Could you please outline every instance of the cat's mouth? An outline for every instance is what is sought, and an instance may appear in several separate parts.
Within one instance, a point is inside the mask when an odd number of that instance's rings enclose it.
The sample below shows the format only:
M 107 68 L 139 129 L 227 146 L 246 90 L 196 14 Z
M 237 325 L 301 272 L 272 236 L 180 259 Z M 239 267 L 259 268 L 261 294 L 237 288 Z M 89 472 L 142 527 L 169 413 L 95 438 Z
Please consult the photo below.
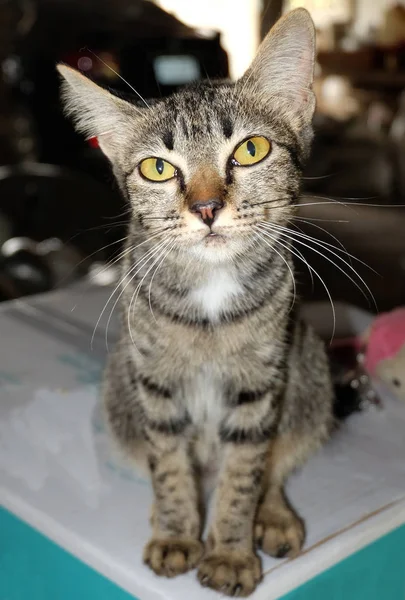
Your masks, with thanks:
M 225 236 L 213 231 L 210 231 L 203 239 L 205 245 L 222 245 L 227 242 Z

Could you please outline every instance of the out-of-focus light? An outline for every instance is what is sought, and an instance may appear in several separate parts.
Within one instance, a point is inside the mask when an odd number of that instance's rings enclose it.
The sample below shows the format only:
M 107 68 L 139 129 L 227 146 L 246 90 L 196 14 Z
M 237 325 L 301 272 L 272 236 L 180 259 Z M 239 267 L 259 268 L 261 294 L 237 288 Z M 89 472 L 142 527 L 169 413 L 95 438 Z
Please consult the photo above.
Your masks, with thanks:
M 93 62 L 91 58 L 86 56 L 85 56 L 78 58 L 77 64 L 78 68 L 83 71 L 89 71 L 91 70 L 93 66 Z
M 195 57 L 186 55 L 163 55 L 156 58 L 154 62 L 154 69 L 155 75 L 159 83 L 163 85 L 180 85 L 192 82 L 198 80 L 201 74 L 199 64 Z
M 107 266 L 103 263 L 97 262 L 90 266 L 89 271 L 89 279 L 93 284 L 103 286 L 107 286 L 115 284 L 119 279 L 119 268 L 116 266 Z

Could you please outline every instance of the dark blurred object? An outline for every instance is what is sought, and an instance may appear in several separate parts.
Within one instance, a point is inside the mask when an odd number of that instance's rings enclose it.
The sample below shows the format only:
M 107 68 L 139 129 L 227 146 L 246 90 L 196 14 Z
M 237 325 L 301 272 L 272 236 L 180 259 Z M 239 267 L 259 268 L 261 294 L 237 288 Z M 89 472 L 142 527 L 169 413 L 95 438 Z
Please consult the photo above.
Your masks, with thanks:
M 338 198 L 361 202 L 368 198 L 374 198 L 376 203 L 380 204 L 391 203 L 400 203 L 401 199 L 395 195 L 400 179 L 400 173 L 396 171 L 393 148 L 388 138 L 379 137 L 370 133 L 366 126 L 359 127 L 358 120 L 352 119 L 342 122 L 318 114 L 315 120 L 315 137 L 310 160 L 306 168 L 304 184 L 305 192 Z
M 25 140 L 24 131 L 28 127 L 24 119 L 24 115 L 19 106 L 15 106 L 12 92 L 12 82 L 17 80 L 19 76 L 18 63 L 14 59 L 16 48 L 20 41 L 28 34 L 35 19 L 35 8 L 30 0 L 23 0 L 19 2 L 11 0 L 3 0 L 0 5 L 0 61 L 2 73 L 0 79 L 0 163 L 14 162 L 19 159 L 19 153 L 14 140 L 20 140 L 23 146 Z
M 108 86 L 121 95 L 132 94 L 132 85 L 142 97 L 160 97 L 171 93 L 184 84 L 203 78 L 228 77 L 228 60 L 217 33 L 201 35 L 152 3 L 142 0 L 3 0 L 0 4 L 0 60 L 2 71 L 0 82 L 0 154 L 0 210 L 12 236 L 24 236 L 36 243 L 53 237 L 71 245 L 81 255 L 93 255 L 95 261 L 108 259 L 120 248 L 128 210 L 114 185 L 109 165 L 98 148 L 88 143 L 74 132 L 72 124 L 63 117 L 59 95 L 59 79 L 55 67 L 58 62 L 64 62 L 82 71 L 103 86 Z M 45 262 L 29 249 L 21 249 L 18 254 L 3 261 L 0 267 L 0 285 L 2 298 L 44 290 L 56 285 L 54 273 L 50 274 Z M 21 273 L 29 274 L 26 281 L 17 280 Z
M 25 248 L 17 249 L 11 256 L 2 259 L 1 263 L 2 269 L 2 275 L 4 279 L 8 280 L 10 289 L 13 289 L 13 296 L 16 297 L 45 292 L 52 289 L 52 274 L 49 265 L 40 256 Z
M 110 86 L 122 93 L 132 93 L 124 79 L 130 82 L 142 97 L 162 96 L 170 93 L 185 83 L 207 77 L 228 77 L 228 61 L 217 34 L 213 33 L 211 37 L 203 37 L 152 3 L 142 0 L 103 0 L 82 2 L 77 0 L 9 0 L 0 4 L 0 23 L 3 17 L 4 40 L 1 58 L 3 76 L 1 80 L 4 93 L 0 97 L 5 101 L 1 114 L 6 124 L 4 137 L 13 149 L 4 163 L 36 162 L 65 166 L 91 175 L 106 185 L 106 194 L 111 187 L 111 179 L 106 162 L 97 149 L 92 149 L 75 133 L 71 124 L 63 117 L 59 95 L 59 81 L 55 66 L 57 62 L 64 61 L 93 77 L 98 84 Z M 110 203 L 120 208 L 119 194 L 110 191 Z M 70 205 L 59 202 L 60 208 L 66 213 Z M 36 205 L 35 212 L 41 211 L 41 205 Z M 30 235 L 34 237 L 38 234 L 33 230 Z
M 398 173 L 398 194 L 401 199 L 405 199 L 405 91 L 400 95 L 398 109 L 394 118 L 392 121 L 389 133 L 394 155 L 394 163 Z
M 78 278 L 86 272 L 85 260 L 75 248 L 56 238 L 52 238 L 39 243 L 34 242 L 31 238 L 11 238 L 2 245 L 0 255 L 1 276 L 0 281 L 0 293 L 3 300 L 8 300 L 27 295 L 47 292 L 61 285 L 65 285 Z
M 18 41 L 13 59 L 20 74 L 13 87 L 13 98 L 29 109 L 36 133 L 38 161 L 48 163 L 63 164 L 89 172 L 88 148 L 62 115 L 59 98 L 59 79 L 55 68 L 56 62 L 65 62 L 89 75 L 100 85 L 107 85 L 124 94 L 132 92 L 125 80 L 135 87 L 140 95 L 147 98 L 167 95 L 185 83 L 207 77 L 228 77 L 228 61 L 217 34 L 213 33 L 211 37 L 203 37 L 152 3 L 145 0 L 105 0 L 80 2 L 76 0 L 33 0 L 37 10 L 35 21 L 26 36 Z M 95 159 L 91 165 L 91 173 L 102 180 L 104 170 Z
M 360 99 L 356 115 L 339 120 L 318 112 L 315 119 L 315 137 L 312 154 L 304 174 L 304 192 L 301 203 L 299 228 L 312 239 L 305 239 L 306 246 L 296 245 L 318 275 L 312 283 L 304 264 L 298 264 L 302 286 L 301 294 L 305 299 L 328 300 L 326 285 L 333 301 L 343 301 L 372 311 L 381 310 L 387 311 L 405 303 L 405 278 L 402 264 L 405 256 L 405 111 L 404 99 L 400 96 L 392 104 L 382 98 Z
M 103 255 L 102 247 L 122 238 L 124 229 L 123 215 L 117 219 L 117 213 L 122 213 L 125 207 L 124 202 L 118 194 L 116 200 L 107 186 L 79 171 L 42 163 L 27 163 L 20 165 L 0 167 L 0 192 L 2 213 L 8 221 L 12 236 L 24 236 L 39 241 L 55 236 L 66 242 L 71 241 L 81 252 L 89 254 L 100 248 L 100 255 L 108 258 L 108 252 Z
M 317 60 L 322 69 L 324 75 L 328 73 L 339 74 L 351 74 L 364 73 L 364 71 L 369 69 L 373 66 L 374 58 L 374 48 L 367 47 L 351 52 L 344 52 L 340 50 L 319 51 L 317 55 Z
M 343 340 L 337 339 L 327 348 L 331 369 L 332 380 L 334 385 L 335 393 L 334 415 L 341 420 L 345 419 L 353 413 L 364 410 L 372 405 L 382 408 L 381 401 L 372 385 L 368 375 L 363 367 L 362 356 L 359 352 L 356 338 Z
M 356 389 L 355 389 L 346 383 L 335 383 L 334 388 L 334 400 L 333 411 L 335 418 L 340 421 L 344 420 L 354 413 L 363 411 L 361 400 Z

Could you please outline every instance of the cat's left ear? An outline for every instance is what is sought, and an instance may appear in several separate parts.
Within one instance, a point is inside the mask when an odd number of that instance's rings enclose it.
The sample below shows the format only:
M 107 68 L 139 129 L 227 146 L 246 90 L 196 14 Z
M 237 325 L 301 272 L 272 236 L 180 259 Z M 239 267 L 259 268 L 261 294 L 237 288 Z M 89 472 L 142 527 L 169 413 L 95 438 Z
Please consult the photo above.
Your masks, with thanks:
M 315 59 L 315 30 L 313 22 L 308 11 L 299 7 L 282 17 L 269 32 L 261 44 L 253 63 L 243 77 L 242 82 L 246 82 L 248 88 L 252 89 L 260 96 L 271 98 L 279 98 L 283 101 L 281 107 L 293 116 L 307 123 L 312 119 L 315 107 L 315 99 L 312 89 Z
M 113 163 L 119 154 L 123 142 L 128 136 L 128 131 L 133 123 L 139 118 L 141 109 L 119 98 L 97 85 L 77 71 L 65 65 L 60 64 L 56 67 L 63 79 L 62 84 L 62 98 L 66 114 L 72 118 L 77 130 L 89 137 L 97 137 L 99 147 Z

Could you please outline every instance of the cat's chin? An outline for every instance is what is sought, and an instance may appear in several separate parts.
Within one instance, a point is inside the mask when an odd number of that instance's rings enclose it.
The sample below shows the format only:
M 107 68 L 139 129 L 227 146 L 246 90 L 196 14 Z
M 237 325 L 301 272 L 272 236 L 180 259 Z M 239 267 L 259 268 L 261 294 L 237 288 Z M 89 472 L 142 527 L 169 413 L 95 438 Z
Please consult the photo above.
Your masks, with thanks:
M 227 236 L 216 234 L 208 234 L 197 243 L 192 245 L 187 248 L 187 253 L 192 255 L 200 261 L 213 264 L 220 264 L 233 262 L 241 251 L 240 240 L 233 239 Z
M 227 242 L 227 238 L 224 236 L 220 234 L 212 232 L 205 236 L 202 241 L 205 246 L 208 247 L 213 247 L 224 246 Z

